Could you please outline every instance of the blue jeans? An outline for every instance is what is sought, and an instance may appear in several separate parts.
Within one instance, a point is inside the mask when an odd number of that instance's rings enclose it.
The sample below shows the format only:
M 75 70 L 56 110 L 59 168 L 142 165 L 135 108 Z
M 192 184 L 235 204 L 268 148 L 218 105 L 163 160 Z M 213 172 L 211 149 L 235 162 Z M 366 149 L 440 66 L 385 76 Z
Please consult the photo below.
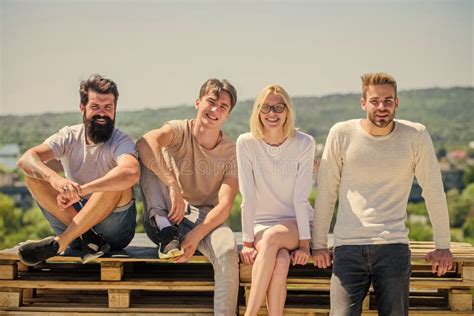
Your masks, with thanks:
M 112 250 L 120 250 L 126 247 L 130 243 L 134 236 L 136 223 L 136 211 L 135 200 L 131 200 L 125 207 L 120 207 L 119 211 L 116 210 L 113 212 L 101 222 L 97 224 L 93 227 L 96 232 L 103 235 L 103 237 L 110 245 Z M 61 222 L 55 217 L 41 206 L 39 206 L 43 213 L 57 235 L 59 235 L 67 229 L 67 226 Z M 73 205 L 76 211 L 80 211 L 87 202 L 87 199 L 82 199 Z M 82 247 L 77 239 L 68 246 L 72 249 L 79 249 Z
M 409 281 L 411 273 L 410 257 L 411 253 L 407 244 L 396 243 L 398 244 L 370 245 L 346 245 L 336 247 L 334 252 L 333 269 L 330 294 L 331 298 L 331 315 L 361 315 L 362 303 L 372 282 L 375 294 L 378 312 L 382 316 L 391 315 L 395 316 L 408 315 Z

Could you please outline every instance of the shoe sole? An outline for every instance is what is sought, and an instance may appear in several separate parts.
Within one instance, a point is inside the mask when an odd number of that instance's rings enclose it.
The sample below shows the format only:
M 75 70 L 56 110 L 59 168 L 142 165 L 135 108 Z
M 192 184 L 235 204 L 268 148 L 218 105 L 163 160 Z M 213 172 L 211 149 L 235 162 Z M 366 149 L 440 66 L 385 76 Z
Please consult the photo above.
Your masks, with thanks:
M 87 254 L 82 257 L 81 259 L 81 263 L 84 264 L 88 263 L 95 260 L 96 259 L 103 256 L 106 253 L 110 251 L 110 245 L 103 245 L 104 249 L 103 251 L 99 251 L 95 253 L 91 254 Z
M 88 254 L 84 255 L 82 259 L 81 260 L 82 263 L 85 264 L 95 260 L 96 259 L 103 256 L 105 253 L 101 251 L 93 254 Z
M 161 259 L 168 259 L 181 256 L 184 254 L 184 250 L 182 249 L 173 249 L 167 252 L 168 253 L 163 253 L 159 250 L 158 252 L 160 260 Z
M 17 252 L 17 254 L 21 262 L 27 266 L 31 266 L 31 267 L 41 263 L 42 262 L 44 261 L 33 262 L 35 263 L 32 262 L 29 262 L 24 259 L 20 252 Z

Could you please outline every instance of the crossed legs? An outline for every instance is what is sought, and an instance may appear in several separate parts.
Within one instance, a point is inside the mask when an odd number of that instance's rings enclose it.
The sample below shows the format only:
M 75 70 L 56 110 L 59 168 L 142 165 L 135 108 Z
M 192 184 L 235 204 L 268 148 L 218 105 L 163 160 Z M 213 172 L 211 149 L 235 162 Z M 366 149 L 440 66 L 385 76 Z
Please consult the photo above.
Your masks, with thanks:
M 57 219 L 67 227 L 65 231 L 58 235 L 56 239 L 59 245 L 59 252 L 63 252 L 71 242 L 97 224 L 101 222 L 110 215 L 115 208 L 120 205 L 124 205 L 130 202 L 132 194 L 130 189 L 118 192 L 96 192 L 91 195 L 87 203 L 79 213 L 71 206 L 65 210 L 61 210 L 58 206 L 56 200 L 58 192 L 53 189 L 50 184 L 45 181 L 25 176 L 25 182 L 33 197 L 42 208 Z
M 290 261 L 290 257 L 289 252 L 297 248 L 299 240 L 297 226 L 295 222 L 290 221 L 275 225 L 257 234 L 255 238 L 255 243 L 257 251 L 257 256 L 253 265 L 252 272 L 252 281 L 249 298 L 245 315 L 257 315 L 266 295 L 267 303 L 268 315 L 282 315 L 286 296 L 286 282 Z

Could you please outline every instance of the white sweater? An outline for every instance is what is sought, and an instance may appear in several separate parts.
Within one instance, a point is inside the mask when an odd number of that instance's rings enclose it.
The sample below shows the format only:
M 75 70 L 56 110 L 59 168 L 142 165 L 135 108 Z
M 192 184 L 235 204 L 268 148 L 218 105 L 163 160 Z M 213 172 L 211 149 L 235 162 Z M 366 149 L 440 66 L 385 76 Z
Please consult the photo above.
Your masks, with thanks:
M 327 236 L 336 200 L 339 198 L 339 204 L 336 225 L 334 229 L 334 246 L 348 245 L 408 243 L 408 230 L 405 224 L 407 217 L 406 207 L 414 176 L 423 190 L 422 196 L 425 200 L 434 232 L 436 249 L 448 249 L 450 244 L 449 216 L 439 167 L 431 139 L 426 129 L 422 124 L 396 119 L 394 129 L 389 135 L 376 137 L 369 134 L 361 127 L 361 118 L 335 124 L 330 130 L 323 154 L 318 177 L 318 194 L 315 207 L 315 224 L 313 228 L 312 249 L 327 248 Z
M 239 185 L 242 198 L 242 220 L 243 242 L 254 242 L 254 228 L 255 224 L 273 225 L 288 220 L 296 220 L 300 240 L 311 239 L 310 232 L 310 222 L 313 216 L 313 211 L 308 201 L 309 194 L 311 190 L 315 148 L 315 141 L 311 136 L 297 131 L 295 137 L 289 138 L 279 146 L 272 146 L 267 144 L 261 139 L 257 139 L 249 133 L 240 135 L 237 141 L 237 157 L 239 176 Z

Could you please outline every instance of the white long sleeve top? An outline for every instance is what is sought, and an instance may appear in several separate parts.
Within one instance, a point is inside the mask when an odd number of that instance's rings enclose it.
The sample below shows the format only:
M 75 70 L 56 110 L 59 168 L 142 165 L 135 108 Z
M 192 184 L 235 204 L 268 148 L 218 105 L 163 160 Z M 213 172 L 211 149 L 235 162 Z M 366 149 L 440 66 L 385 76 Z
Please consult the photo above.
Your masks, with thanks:
M 312 244 L 313 249 L 327 248 L 327 236 L 336 200 L 339 199 L 338 211 L 334 234 L 334 246 L 348 245 L 408 243 L 408 230 L 405 224 L 407 217 L 406 207 L 414 176 L 421 187 L 433 228 L 436 249 L 447 249 L 450 245 L 450 235 L 448 210 L 439 167 L 429 133 L 422 124 L 396 119 L 394 130 L 386 136 L 371 136 L 361 127 L 361 118 L 335 124 L 331 129 L 327 138 L 318 175 L 318 194 L 315 207 L 315 221 Z
M 237 158 L 239 177 L 239 185 L 242 198 L 241 207 L 243 242 L 254 242 L 254 228 L 255 224 L 273 225 L 286 220 L 296 220 L 300 240 L 311 239 L 310 224 L 313 217 L 313 211 L 308 201 L 309 194 L 311 190 L 315 149 L 315 141 L 310 135 L 297 131 L 294 137 L 286 139 L 284 143 L 278 146 L 272 146 L 248 133 L 240 135 L 236 142 Z

